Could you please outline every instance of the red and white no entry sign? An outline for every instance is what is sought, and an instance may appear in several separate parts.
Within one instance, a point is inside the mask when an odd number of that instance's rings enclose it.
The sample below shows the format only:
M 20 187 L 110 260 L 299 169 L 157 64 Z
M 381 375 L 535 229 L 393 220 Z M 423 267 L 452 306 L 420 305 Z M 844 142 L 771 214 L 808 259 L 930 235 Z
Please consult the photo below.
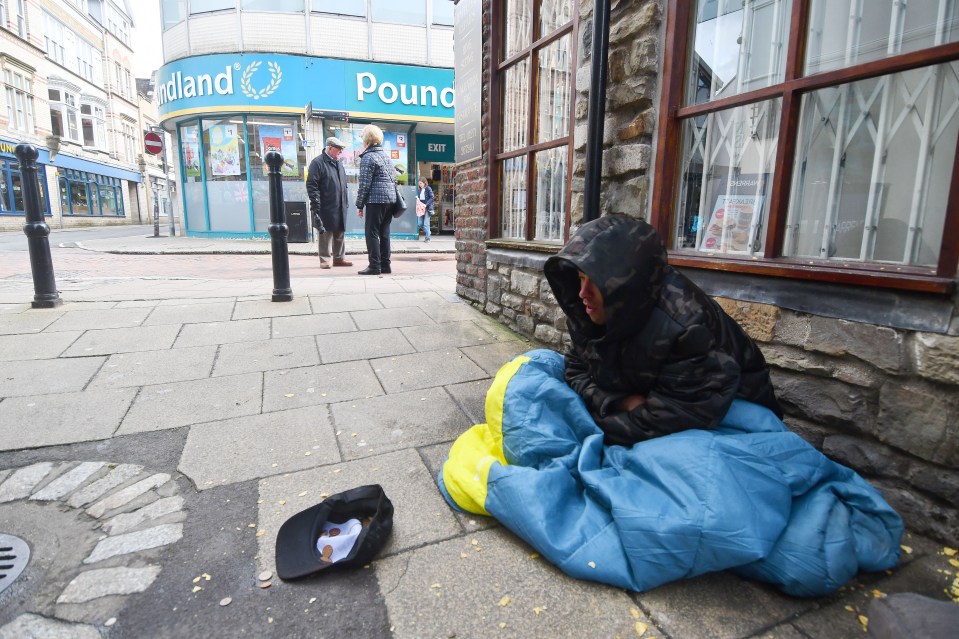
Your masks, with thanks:
M 144 147 L 147 152 L 156 155 L 161 154 L 163 150 L 163 141 L 160 134 L 151 131 L 146 133 L 144 136 Z

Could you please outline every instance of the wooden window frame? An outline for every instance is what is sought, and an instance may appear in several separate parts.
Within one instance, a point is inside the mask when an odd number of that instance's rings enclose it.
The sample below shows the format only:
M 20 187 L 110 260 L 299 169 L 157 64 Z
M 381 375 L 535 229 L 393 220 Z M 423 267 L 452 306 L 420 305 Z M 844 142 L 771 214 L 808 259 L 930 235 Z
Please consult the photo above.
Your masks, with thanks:
M 959 60 L 959 41 L 807 76 L 802 75 L 810 0 L 793 0 L 790 12 L 788 44 L 784 81 L 772 86 L 692 106 L 683 105 L 694 3 L 686 0 L 668 0 L 666 30 L 663 50 L 671 52 L 664 57 L 662 73 L 663 82 L 650 221 L 670 247 L 670 263 L 677 266 L 935 293 L 947 293 L 953 291 L 959 258 L 959 143 L 954 161 L 937 268 L 887 264 L 868 264 L 782 256 L 802 98 L 804 94 L 820 89 L 888 74 Z M 677 213 L 676 193 L 680 182 L 680 154 L 666 153 L 666 149 L 680 149 L 683 121 L 691 117 L 769 99 L 782 99 L 782 109 L 764 252 L 761 256 L 708 256 L 673 251 L 673 222 Z
M 576 63 L 578 58 L 579 0 L 571 0 L 572 20 L 545 36 L 539 35 L 540 6 L 545 0 L 532 0 L 530 45 L 502 60 L 505 39 L 504 0 L 491 0 L 490 101 L 490 129 L 487 202 L 488 206 L 488 236 L 490 244 L 526 249 L 556 251 L 568 238 L 570 222 L 571 189 L 574 155 L 573 151 L 576 97 Z M 570 95 L 569 126 L 567 136 L 536 144 L 536 117 L 539 95 L 537 90 L 539 77 L 538 52 L 566 35 L 570 35 L 571 42 Z M 561 242 L 535 240 L 535 191 L 535 153 L 559 147 L 567 145 L 567 173 L 565 189 L 565 215 Z M 505 152 L 500 150 L 502 99 L 501 84 L 507 70 L 523 59 L 530 60 L 527 146 Z M 500 162 L 518 157 L 526 157 L 526 221 L 524 238 L 503 238 L 501 224 L 501 180 Z

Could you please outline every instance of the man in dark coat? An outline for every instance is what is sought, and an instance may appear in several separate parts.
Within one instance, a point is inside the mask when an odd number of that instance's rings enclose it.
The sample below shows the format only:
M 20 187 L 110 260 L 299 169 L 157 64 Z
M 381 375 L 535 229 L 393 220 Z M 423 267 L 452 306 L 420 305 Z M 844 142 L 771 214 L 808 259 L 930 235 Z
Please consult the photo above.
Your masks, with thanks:
M 626 445 L 687 429 L 713 429 L 721 420 L 736 397 L 764 406 L 782 418 L 782 411 L 776 399 L 765 360 L 757 345 L 719 305 L 687 278 L 668 265 L 665 247 L 655 230 L 644 221 L 622 215 L 612 215 L 582 225 L 559 253 L 548 259 L 543 270 L 565 315 L 572 344 L 566 359 L 565 380 L 578 392 L 605 435 L 606 444 Z
M 345 261 L 345 220 L 349 202 L 347 180 L 344 167 L 338 158 L 346 144 L 332 136 L 327 138 L 325 150 L 310 162 L 306 186 L 310 201 L 313 225 L 318 235 L 318 250 L 321 268 L 327 269 L 333 266 L 352 266 L 352 262 Z

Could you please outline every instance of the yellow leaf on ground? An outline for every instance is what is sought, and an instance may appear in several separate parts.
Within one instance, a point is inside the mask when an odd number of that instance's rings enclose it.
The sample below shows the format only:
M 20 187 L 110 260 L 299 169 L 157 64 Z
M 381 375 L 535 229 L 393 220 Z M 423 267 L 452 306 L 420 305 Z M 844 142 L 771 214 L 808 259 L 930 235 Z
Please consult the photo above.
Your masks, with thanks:
M 943 549 L 943 553 L 947 556 L 951 557 L 955 556 L 959 554 L 959 550 L 949 547 L 944 547 Z
M 204 589 L 200 586 L 194 586 L 192 590 L 193 594 Z
M 201 577 L 199 576 L 193 579 L 193 583 L 196 583 L 200 581 L 201 579 Z
M 441 584 L 439 583 L 435 583 L 431 585 L 430 588 L 440 588 L 441 586 Z
M 303 491 L 298 494 L 298 497 L 302 497 L 307 495 L 307 491 Z
M 864 630 L 868 629 L 868 618 L 864 615 L 860 615 L 859 614 L 858 619 Z
M 498 624 L 499 628 L 504 629 L 508 626 L 507 625 L 505 622 L 502 622 Z
M 284 397 L 290 398 L 294 397 L 294 395 L 293 393 L 289 393 L 284 395 L 286 396 Z
M 534 606 L 533 611 L 537 616 L 546 610 L 547 610 L 547 607 L 543 606 L 541 607 L 535 607 Z
M 527 556 L 531 559 L 535 559 L 540 557 L 539 553 L 535 553 L 535 552 Z
M 902 551 L 910 555 L 913 551 L 912 547 L 904 545 L 899 546 L 902 550 Z
M 635 629 L 638 636 L 642 637 L 648 629 L 648 625 L 642 622 L 638 621 L 635 624 Z
M 630 611 L 631 616 L 635 619 L 640 619 L 641 617 L 641 613 L 635 608 L 631 608 Z
M 501 598 L 501 600 L 497 603 L 501 607 L 506 607 L 510 605 L 511 601 L 511 600 L 510 596 L 506 595 Z
M 849 605 L 845 605 L 844 608 L 846 611 L 851 612 L 856 612 L 855 608 L 853 606 Z
M 955 559 L 950 559 L 948 563 L 954 567 L 959 568 L 959 560 Z
M 461 552 L 460 554 L 460 558 L 463 559 L 467 558 L 468 556 L 468 554 L 464 552 Z
M 260 529 L 256 534 L 255 536 L 258 537 L 262 537 L 266 532 L 264 529 Z

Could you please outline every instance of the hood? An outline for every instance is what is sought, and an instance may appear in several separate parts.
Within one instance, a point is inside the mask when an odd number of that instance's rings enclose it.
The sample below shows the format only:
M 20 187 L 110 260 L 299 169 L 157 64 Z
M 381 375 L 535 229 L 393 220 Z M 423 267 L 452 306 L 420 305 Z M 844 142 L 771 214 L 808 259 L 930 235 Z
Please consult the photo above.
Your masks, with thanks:
M 623 215 L 610 215 L 587 223 L 580 227 L 560 252 L 546 260 L 544 273 L 558 302 L 567 316 L 567 324 L 573 339 L 593 339 L 605 336 L 610 339 L 619 339 L 637 332 L 643 325 L 657 302 L 667 267 L 666 249 L 656 231 L 645 221 Z M 607 321 L 605 327 L 598 326 L 590 320 L 579 297 L 580 286 L 578 276 L 580 271 L 587 275 L 597 286 L 602 295 Z

